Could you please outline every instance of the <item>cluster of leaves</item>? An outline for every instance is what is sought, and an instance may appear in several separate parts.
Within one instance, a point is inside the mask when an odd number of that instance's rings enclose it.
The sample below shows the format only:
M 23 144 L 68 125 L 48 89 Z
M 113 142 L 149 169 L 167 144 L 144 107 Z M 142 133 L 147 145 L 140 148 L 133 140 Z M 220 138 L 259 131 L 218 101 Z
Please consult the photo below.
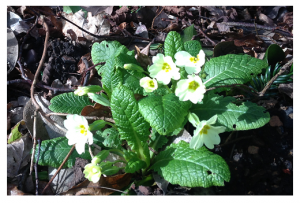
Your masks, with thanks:
M 250 102 L 245 102 L 238 106 L 233 97 L 224 97 L 212 92 L 208 92 L 200 103 L 194 105 L 189 101 L 181 101 L 172 91 L 176 85 L 175 80 L 170 88 L 161 84 L 155 91 L 149 93 L 145 92 L 139 83 L 140 79 L 146 76 L 143 72 L 124 69 L 124 64 L 139 64 L 134 56 L 134 51 L 130 51 L 123 45 L 116 41 L 102 41 L 102 43 L 93 43 L 91 56 L 94 64 L 104 62 L 106 64 L 95 67 L 102 78 L 103 88 L 107 94 L 106 98 L 111 109 L 116 126 L 102 131 L 103 126 L 95 129 L 93 142 L 126 159 L 125 173 L 133 173 L 142 169 L 143 176 L 152 169 L 172 184 L 191 187 L 200 187 L 221 186 L 230 180 L 230 171 L 225 161 L 219 156 L 208 150 L 204 146 L 197 150 L 190 148 L 188 143 L 182 141 L 176 144 L 172 144 L 162 151 L 162 147 L 167 143 L 169 136 L 177 135 L 183 128 L 187 121 L 188 112 L 196 113 L 200 120 L 207 120 L 216 114 L 218 117 L 216 125 L 225 126 L 227 131 L 256 129 L 264 125 L 269 121 L 270 117 L 268 113 L 264 113 L 264 108 Z M 256 75 L 269 65 L 266 62 L 246 55 L 238 55 L 231 54 L 223 56 L 216 57 L 207 62 L 204 67 L 207 76 L 203 81 L 208 88 L 217 86 L 248 83 L 252 78 L 252 74 Z M 187 29 L 186 34 L 181 36 L 176 32 L 170 32 L 167 36 L 164 46 L 165 55 L 173 58 L 177 52 L 185 50 L 193 56 L 197 55 L 202 48 L 199 41 L 191 39 L 194 34 L 191 28 Z M 67 138 L 58 138 L 43 142 L 39 165 L 50 165 L 56 167 L 61 163 L 64 155 L 61 151 L 67 151 L 72 147 L 67 145 Z M 50 107 L 51 111 L 79 114 L 83 107 L 91 104 L 87 96 L 77 96 L 72 93 L 66 93 L 52 98 Z M 182 68 L 180 71 L 181 79 L 187 78 L 187 74 Z M 124 149 L 121 145 L 121 141 L 126 141 L 130 148 Z M 66 167 L 71 167 L 74 162 L 73 157 L 67 162 Z M 160 153 L 156 156 L 150 151 L 149 146 Z M 91 159 L 88 155 L 73 154 L 76 156 Z M 145 96 L 137 102 L 135 95 Z

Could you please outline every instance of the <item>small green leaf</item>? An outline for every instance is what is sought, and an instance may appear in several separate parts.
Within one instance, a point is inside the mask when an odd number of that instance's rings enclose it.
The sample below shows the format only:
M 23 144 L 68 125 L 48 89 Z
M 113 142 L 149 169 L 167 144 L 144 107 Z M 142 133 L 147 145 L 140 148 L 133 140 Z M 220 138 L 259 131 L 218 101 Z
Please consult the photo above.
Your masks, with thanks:
M 188 27 L 183 30 L 183 35 L 181 36 L 183 43 L 184 43 L 191 40 L 194 35 L 197 35 L 197 33 L 194 27 L 194 24 L 192 24 L 192 25 Z
M 193 56 L 196 57 L 197 57 L 197 56 L 202 48 L 202 47 L 199 41 L 193 40 L 192 41 L 188 41 L 184 43 L 184 49 Z
M 180 51 L 184 50 L 184 46 L 179 33 L 175 32 L 176 31 L 173 31 L 169 32 L 165 40 L 164 44 L 165 56 L 171 56 L 175 61 L 174 56 L 178 51 Z
M 106 147 L 111 148 L 120 148 L 121 146 L 121 142 L 118 131 L 116 129 L 112 128 L 107 128 L 109 129 L 105 129 L 102 134 L 102 137 L 106 139 L 103 141 L 103 145 Z
M 100 130 L 105 126 L 107 122 L 103 120 L 97 120 L 95 121 L 91 124 L 89 126 L 89 130 L 92 131 Z
M 57 96 L 56 96 L 50 100 L 51 105 L 49 107 L 50 110 L 54 112 L 60 113 L 79 114 L 85 106 L 90 105 L 92 105 L 92 103 L 90 102 L 88 97 L 84 96 L 78 96 L 76 95 L 72 92 L 68 93 L 64 93 Z
M 116 88 L 113 91 L 111 99 L 111 109 L 113 118 L 115 121 L 119 131 L 122 140 L 126 140 L 131 148 L 135 151 L 142 150 L 141 142 L 146 142 L 150 133 L 149 131 L 150 125 L 144 120 L 143 116 L 139 113 L 138 109 L 138 105 L 134 97 L 133 92 L 126 87 L 121 85 Z
M 145 120 L 149 122 L 151 127 L 156 129 L 160 135 L 165 135 L 171 132 L 180 127 L 188 113 L 189 108 L 191 107 L 191 103 L 187 102 L 179 101 L 179 98 L 173 94 L 168 94 L 164 96 L 152 95 L 144 98 L 139 101 L 139 109 L 142 115 L 144 116 Z
M 172 92 L 170 90 L 167 86 L 160 83 L 158 83 L 158 88 L 152 92 L 146 92 L 144 88 L 143 89 L 143 96 L 154 95 L 159 95 L 163 96 Z
M 283 61 L 285 58 L 285 54 L 282 49 L 281 47 L 276 44 L 271 44 L 267 49 L 267 50 L 264 56 L 264 60 L 270 64 L 270 65 L 274 65 L 279 62 Z
M 205 71 L 208 75 L 204 81 L 206 88 L 217 86 L 236 84 L 243 84 L 251 80 L 253 76 L 259 74 L 262 70 L 268 66 L 268 65 L 265 61 L 252 57 L 248 55 L 238 55 L 231 54 L 214 58 L 209 61 L 205 63 Z
M 159 134 L 155 129 L 152 129 L 151 137 L 150 139 L 149 146 L 156 151 L 157 151 L 165 145 L 168 141 L 167 137 Z
M 102 41 L 100 44 L 97 42 L 93 44 L 91 54 L 92 60 L 94 64 L 100 63 L 101 62 L 105 62 L 109 59 L 115 55 L 116 51 L 121 45 L 118 41 Z M 97 70 L 97 67 L 96 68 Z
M 68 139 L 65 137 L 60 137 L 49 140 L 42 141 L 40 151 L 39 161 L 38 164 L 42 166 L 51 166 L 57 168 L 59 167 L 73 146 L 69 145 L 68 144 Z M 85 152 L 80 155 L 77 152 L 75 148 L 72 153 L 65 164 L 64 164 L 63 168 L 71 168 L 73 167 L 75 163 L 76 157 L 79 157 L 84 159 L 91 160 L 91 157 L 88 150 L 88 146 L 86 144 L 85 147 Z M 36 161 L 38 153 L 36 149 L 35 154 L 35 161 Z
M 133 152 L 125 152 L 125 158 L 128 163 L 127 164 L 125 168 L 125 172 L 128 173 L 132 173 L 136 172 L 136 171 L 146 167 L 146 163 L 140 159 L 139 158 L 137 154 Z
M 88 17 L 87 16 L 87 11 L 83 8 L 79 6 L 63 6 L 63 11 L 68 14 L 72 13 L 76 14 L 75 13 L 81 10 L 84 12 L 84 18 Z
M 100 95 L 93 93 L 88 93 L 88 97 L 98 103 L 104 106 L 110 106 L 110 104 L 109 100 L 108 100 L 104 97 L 101 95 Z
M 104 174 L 108 176 L 114 175 L 121 169 L 119 167 L 115 166 L 111 166 L 111 167 L 103 169 L 102 170 L 101 172 Z
M 201 104 L 197 104 L 193 105 L 190 111 L 194 113 L 198 116 L 200 120 L 206 120 L 210 119 L 213 115 L 218 115 L 218 118 L 216 122 L 215 126 L 224 126 L 227 128 L 226 131 L 255 129 L 263 126 L 270 121 L 270 117 L 269 113 L 265 113 L 265 109 L 263 107 L 259 106 L 254 103 L 247 101 L 238 106 L 233 103 L 236 99 L 232 97 L 227 97 L 219 96 L 215 94 L 207 94 L 204 98 Z
M 226 162 L 220 156 L 213 153 L 208 150 L 204 147 L 199 148 L 201 149 L 196 150 L 189 148 L 189 144 L 181 140 L 178 144 L 173 144 L 164 151 L 162 151 L 159 155 L 155 157 L 151 169 L 153 169 L 166 180 L 173 184 L 179 184 L 180 186 L 193 187 L 203 187 L 205 188 L 213 186 L 224 186 L 224 181 L 229 182 L 230 180 L 230 171 L 228 166 Z
M 22 137 L 22 135 L 19 131 L 18 128 L 21 123 L 23 123 L 22 126 L 25 122 L 22 120 L 19 122 L 12 128 L 10 137 L 7 142 L 9 144 L 10 144 L 14 141 Z

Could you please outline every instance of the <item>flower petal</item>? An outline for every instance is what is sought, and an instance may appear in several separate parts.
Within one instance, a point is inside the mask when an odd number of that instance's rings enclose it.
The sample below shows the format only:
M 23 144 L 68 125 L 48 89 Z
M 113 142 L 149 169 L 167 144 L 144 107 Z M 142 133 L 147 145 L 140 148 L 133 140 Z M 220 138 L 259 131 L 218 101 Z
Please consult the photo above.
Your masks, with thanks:
M 84 153 L 85 149 L 85 143 L 81 142 L 79 142 L 75 144 L 75 148 L 78 153 L 79 154 L 80 154 Z
M 191 56 L 188 52 L 184 51 L 180 51 L 176 53 L 174 57 L 176 61 L 175 63 L 176 65 L 182 67 L 180 66 L 185 66 L 185 65 L 189 60 L 189 59 Z
M 195 131 L 194 130 L 194 135 L 191 140 L 190 142 L 190 146 L 189 144 L 190 148 L 191 148 L 196 150 L 202 147 L 203 145 L 203 137 L 199 134 L 195 135 Z

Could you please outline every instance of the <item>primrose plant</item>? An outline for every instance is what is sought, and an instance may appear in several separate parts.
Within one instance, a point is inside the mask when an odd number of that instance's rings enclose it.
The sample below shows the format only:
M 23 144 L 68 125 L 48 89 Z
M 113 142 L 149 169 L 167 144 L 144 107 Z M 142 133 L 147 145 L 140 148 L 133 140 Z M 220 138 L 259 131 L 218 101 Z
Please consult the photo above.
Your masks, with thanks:
M 225 181 L 230 181 L 230 173 L 229 168 L 224 159 L 218 155 L 213 153 L 213 148 L 221 142 L 220 134 L 224 132 L 248 130 L 258 128 L 268 123 L 270 117 L 264 108 L 249 101 L 240 102 L 231 96 L 222 96 L 221 92 L 230 90 L 230 85 L 245 84 L 269 65 L 265 61 L 246 55 L 237 55 L 233 54 L 212 58 L 208 61 L 199 41 L 183 39 L 178 33 L 172 31 L 167 35 L 164 45 L 164 54 L 159 53 L 151 59 L 153 64 L 147 67 L 141 67 L 135 57 L 134 51 L 130 51 L 123 45 L 116 41 L 93 43 L 91 55 L 94 64 L 103 63 L 95 68 L 101 77 L 102 86 L 94 85 L 79 88 L 74 92 L 61 94 L 53 98 L 49 107 L 53 112 L 61 112 L 69 114 L 64 122 L 64 126 L 67 130 L 66 136 L 53 139 L 42 142 L 39 164 L 57 167 L 61 164 L 64 158 L 74 144 L 76 150 L 71 155 L 64 167 L 73 167 L 77 156 L 92 161 L 86 165 L 83 173 L 88 180 L 98 182 L 102 175 L 113 175 L 119 173 L 135 173 L 145 177 L 150 176 L 155 172 L 171 183 L 189 187 L 200 187 L 223 186 Z M 98 116 L 109 117 L 113 119 L 96 120 L 89 124 L 85 117 L 81 115 L 83 109 L 95 103 L 107 114 Z M 171 138 L 178 135 L 189 121 L 194 128 L 190 142 L 181 141 L 177 143 L 172 143 Z M 121 159 L 113 162 L 105 160 L 111 154 L 117 154 Z M 88 146 L 93 150 L 101 148 L 100 152 L 93 157 L 89 152 Z M 122 162 L 123 166 L 118 168 L 116 162 Z

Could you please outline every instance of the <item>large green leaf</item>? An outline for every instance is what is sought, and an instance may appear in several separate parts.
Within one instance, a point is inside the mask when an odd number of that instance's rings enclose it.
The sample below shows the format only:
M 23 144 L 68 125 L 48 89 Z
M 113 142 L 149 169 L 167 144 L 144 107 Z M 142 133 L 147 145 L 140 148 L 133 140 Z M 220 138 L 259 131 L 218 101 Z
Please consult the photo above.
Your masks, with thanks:
M 188 100 L 187 102 L 179 101 L 179 98 L 173 94 L 168 94 L 163 96 L 157 95 L 152 95 L 144 98 L 139 101 L 139 109 L 144 118 L 149 122 L 151 127 L 155 128 L 160 135 L 165 135 L 171 132 L 180 127 L 188 113 L 189 108 L 191 107 L 191 104 Z
M 146 167 L 146 162 L 140 159 L 139 158 L 137 154 L 133 152 L 125 152 L 125 158 L 128 163 L 127 164 L 125 168 L 125 172 L 128 173 L 132 173 L 136 172 L 136 171 Z
M 198 116 L 200 120 L 208 120 L 213 116 L 217 114 L 218 118 L 215 126 L 224 126 L 227 128 L 226 131 L 234 131 L 234 124 L 237 130 L 244 130 L 255 129 L 263 126 L 270 121 L 270 116 L 268 112 L 264 113 L 265 111 L 264 107 L 259 106 L 254 103 L 250 102 L 244 102 L 243 104 L 238 106 L 234 104 L 235 98 L 231 97 L 226 97 L 220 96 L 213 94 L 207 94 L 204 98 L 201 104 L 197 104 L 193 105 L 190 111 L 194 113 Z
M 197 35 L 197 33 L 194 27 L 194 24 L 190 25 L 192 26 L 186 27 L 183 31 L 183 33 L 181 37 L 183 42 L 184 43 L 191 40 L 194 35 Z
M 167 137 L 163 135 L 161 135 L 154 129 L 152 129 L 151 137 L 149 142 L 149 146 L 156 151 L 157 151 L 165 145 L 168 141 Z
M 141 114 L 139 113 L 137 101 L 135 100 L 133 92 L 123 85 L 120 85 L 114 89 L 112 93 L 111 102 L 111 107 L 112 115 L 115 121 L 119 131 L 122 140 L 126 140 L 128 144 L 133 150 L 138 151 L 139 149 L 140 154 L 143 154 L 142 149 L 143 148 L 141 142 L 146 142 L 150 133 L 149 130 L 150 127 Z
M 124 86 L 128 87 L 134 94 L 143 94 L 143 89 L 145 89 L 140 86 L 140 79 L 146 76 L 145 75 L 145 74 L 132 70 L 119 69 L 121 70 L 123 74 L 123 82 Z
M 196 57 L 197 57 L 197 56 L 202 48 L 202 47 L 199 41 L 193 40 L 192 41 L 188 41 L 184 43 L 184 49 L 193 56 Z
M 104 130 L 102 134 L 102 137 L 106 139 L 103 141 L 103 145 L 110 148 L 120 148 L 122 143 L 121 142 L 118 131 L 116 129 L 112 128 L 107 128 L 109 129 Z
M 207 88 L 216 86 L 236 84 L 243 84 L 251 80 L 253 76 L 254 76 L 260 73 L 262 69 L 266 68 L 269 65 L 265 61 L 252 57 L 248 55 L 239 55 L 230 54 L 214 58 L 209 61 L 205 63 L 205 72 L 208 74 L 204 81 L 205 85 Z
M 224 186 L 224 181 L 229 182 L 230 178 L 230 171 L 228 166 L 224 160 L 220 156 L 215 154 L 203 147 L 197 150 L 189 148 L 189 144 L 181 140 L 178 144 L 173 144 L 164 151 L 162 151 L 159 155 L 155 157 L 154 162 L 151 168 L 158 172 L 163 178 L 173 184 L 178 184 L 182 186 L 193 187 L 205 187 L 205 188 L 213 186 Z
M 105 62 L 113 56 L 115 55 L 116 51 L 121 45 L 118 41 L 102 41 L 100 44 L 97 42 L 93 44 L 91 54 L 92 60 L 94 64 L 100 63 L 101 62 Z
M 86 106 L 88 105 L 92 105 L 92 103 L 90 102 L 88 97 L 84 96 L 80 96 L 76 95 L 72 92 L 68 93 L 64 93 L 57 96 L 56 96 L 50 100 L 51 105 L 49 107 L 50 110 L 54 112 L 63 113 L 76 114 L 80 114 L 81 110 Z
M 171 56 L 173 59 L 174 61 L 174 56 L 176 53 L 176 52 L 184 50 L 184 48 L 182 40 L 179 33 L 175 32 L 176 31 L 172 31 L 170 32 L 169 32 L 165 40 L 164 44 L 165 56 Z
M 71 145 L 68 145 L 68 139 L 65 137 L 60 137 L 49 140 L 46 140 L 41 143 L 40 153 L 39 160 L 38 164 L 44 166 L 51 166 L 57 168 L 59 167 L 69 152 L 72 147 Z M 91 157 L 89 153 L 88 147 L 87 143 L 85 147 L 86 147 L 85 152 L 80 155 L 77 152 L 75 148 L 74 150 L 63 167 L 64 168 L 71 168 L 73 167 L 75 163 L 76 157 L 79 157 L 85 159 L 91 160 Z M 35 154 L 35 161 L 36 161 L 38 153 L 36 149 Z

